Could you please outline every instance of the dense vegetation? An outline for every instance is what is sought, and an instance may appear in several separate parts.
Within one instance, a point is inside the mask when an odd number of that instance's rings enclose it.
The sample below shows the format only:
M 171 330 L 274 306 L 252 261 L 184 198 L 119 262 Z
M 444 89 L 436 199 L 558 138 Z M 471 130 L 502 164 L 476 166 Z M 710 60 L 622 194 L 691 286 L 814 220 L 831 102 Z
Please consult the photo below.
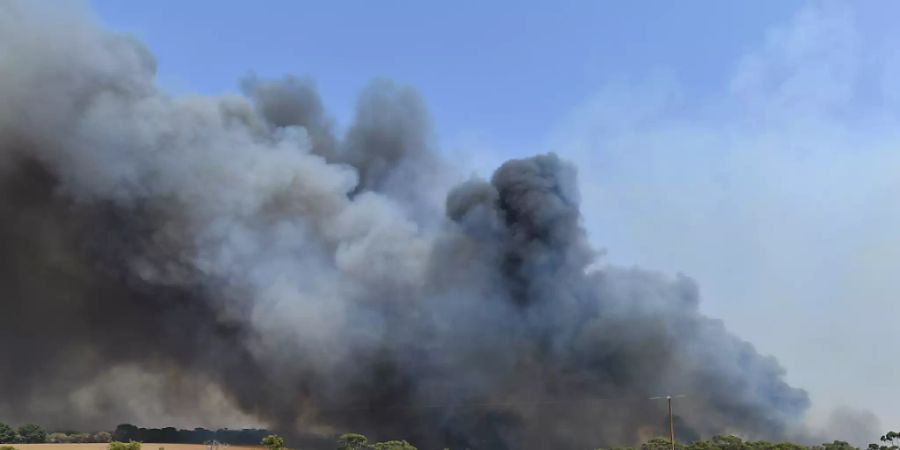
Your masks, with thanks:
M 16 429 L 4 423 L 0 423 L 0 444 L 21 443 L 43 443 L 47 441 L 48 434 L 39 426 L 32 424 L 23 425 Z
M 859 450 L 843 440 L 811 446 L 806 446 L 788 442 L 744 441 L 737 436 L 715 436 L 708 440 L 695 441 L 690 443 L 675 443 L 676 450 Z M 671 450 L 671 444 L 668 438 L 656 438 L 644 443 L 637 449 L 630 447 L 613 447 L 607 450 Z
M 269 450 L 280 450 L 284 449 L 284 440 L 279 436 L 273 434 L 267 436 L 262 439 L 261 444 Z
M 337 450 L 417 450 L 415 447 L 404 440 L 394 440 L 370 444 L 365 436 L 353 433 L 342 434 L 338 439 L 338 445 Z
M 210 441 L 216 441 L 239 445 L 258 445 L 263 438 L 271 433 L 265 430 L 253 429 L 231 430 L 227 429 L 211 430 L 200 428 L 189 430 L 177 429 L 173 427 L 159 428 L 143 428 L 128 424 L 119 425 L 113 432 L 101 431 L 92 433 L 69 431 L 59 431 L 48 433 L 38 425 L 31 424 L 23 425 L 17 429 L 0 422 L 0 444 L 31 443 L 107 443 L 112 441 L 123 442 L 153 442 L 201 444 Z
M 260 429 L 227 430 L 221 429 L 214 431 L 198 428 L 191 430 L 180 430 L 170 427 L 159 429 L 140 428 L 130 424 L 119 425 L 113 433 L 100 431 L 96 433 L 58 432 L 48 433 L 38 425 L 26 424 L 16 429 L 0 422 L 0 444 L 29 443 L 64 443 L 109 442 L 108 450 L 140 450 L 142 442 L 177 443 L 205 443 L 213 440 L 229 444 L 262 445 L 268 450 L 286 450 L 284 441 L 281 437 Z M 735 436 L 715 436 L 710 439 L 686 443 L 676 443 L 676 450 L 900 450 L 900 432 L 891 431 L 880 437 L 879 442 L 870 444 L 864 449 L 859 449 L 842 440 L 812 446 L 808 446 L 787 442 L 745 441 Z M 418 450 L 415 446 L 404 440 L 394 440 L 371 443 L 365 435 L 346 432 L 337 438 L 336 450 Z M 671 444 L 667 438 L 655 438 L 637 447 L 612 447 L 598 450 L 671 450 Z M 0 450 L 16 450 L 12 447 L 0 445 Z
M 226 429 L 210 430 L 203 428 L 195 428 L 191 430 L 177 429 L 173 427 L 157 428 L 140 428 L 131 424 L 120 424 L 113 433 L 112 438 L 117 441 L 161 442 L 170 443 L 204 443 L 212 440 L 239 445 L 259 445 L 262 439 L 272 433 L 262 429 L 248 429 L 234 430 Z
M 141 450 L 141 442 L 132 441 L 126 442 L 113 441 L 109 443 L 107 450 Z
M 844 441 L 836 441 L 819 445 L 809 446 L 786 442 L 775 443 L 764 441 L 745 441 L 735 436 L 715 436 L 709 440 L 705 440 L 688 443 L 676 443 L 676 450 L 860 450 Z M 339 436 L 337 444 L 337 450 L 418 450 L 406 441 L 390 441 L 370 444 L 364 435 L 349 433 Z M 900 432 L 889 432 L 880 438 L 880 443 L 871 444 L 864 450 L 900 450 Z M 648 441 L 637 448 L 631 447 L 616 447 L 596 450 L 671 450 L 671 442 L 666 438 L 658 438 Z
M 46 443 L 98 443 L 109 442 L 111 439 L 111 433 L 105 431 L 101 431 L 96 433 L 62 432 L 55 432 L 48 434 Z

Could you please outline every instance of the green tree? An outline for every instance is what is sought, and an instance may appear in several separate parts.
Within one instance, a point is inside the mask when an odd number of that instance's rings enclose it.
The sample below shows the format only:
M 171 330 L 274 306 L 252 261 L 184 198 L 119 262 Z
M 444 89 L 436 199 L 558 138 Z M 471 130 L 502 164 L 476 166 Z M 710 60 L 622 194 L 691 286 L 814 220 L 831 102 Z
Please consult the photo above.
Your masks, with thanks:
M 4 423 L 0 423 L 0 444 L 7 444 L 16 442 L 18 440 L 17 435 L 14 429 L 10 426 Z
M 393 440 L 389 441 L 376 443 L 369 447 L 373 450 L 417 450 L 417 448 L 412 445 L 404 440 Z
M 138 431 L 138 427 L 132 424 L 121 424 L 117 426 L 112 435 L 111 440 L 122 442 L 131 440 L 135 438 Z
M 269 450 L 282 450 L 284 447 L 284 440 L 280 436 L 273 434 L 266 436 L 261 440 L 261 444 Z
M 338 437 L 338 446 L 337 450 L 364 450 L 369 448 L 368 440 L 364 435 L 353 433 L 344 433 Z
M 93 441 L 92 435 L 88 433 L 74 433 L 69 435 L 70 441 L 74 443 L 89 443 Z
M 844 441 L 835 440 L 831 443 L 824 443 L 820 446 L 812 447 L 812 450 L 858 450 L 857 448 Z
M 111 433 L 105 431 L 102 431 L 95 433 L 92 438 L 94 442 L 103 443 L 107 443 L 111 441 L 112 437 Z
M 880 437 L 881 444 L 874 443 L 868 445 L 868 450 L 896 450 L 900 449 L 900 446 L 896 445 L 900 442 L 900 432 L 890 431 L 884 435 Z
M 18 430 L 19 441 L 23 443 L 45 443 L 47 439 L 47 434 L 45 430 L 39 426 L 34 424 L 27 424 L 20 427 Z
M 671 450 L 671 442 L 669 438 L 659 437 L 650 440 L 646 442 L 641 445 L 641 450 Z M 676 442 L 676 450 L 683 450 L 684 446 Z
M 685 446 L 685 450 L 719 450 L 719 447 L 715 445 L 709 441 L 695 441 Z
M 807 447 L 798 444 L 786 442 L 781 442 L 766 448 L 773 450 L 807 450 Z
M 113 441 L 108 444 L 107 450 L 141 450 L 141 442 L 134 441 L 124 442 L 117 441 Z
M 54 432 L 49 434 L 47 438 L 47 442 L 52 443 L 66 443 L 70 442 L 69 436 L 67 434 L 58 432 Z
M 337 440 L 338 445 L 337 450 L 417 450 L 417 448 L 405 440 L 394 440 L 370 444 L 367 437 L 363 435 L 354 433 L 346 433 L 339 436 Z

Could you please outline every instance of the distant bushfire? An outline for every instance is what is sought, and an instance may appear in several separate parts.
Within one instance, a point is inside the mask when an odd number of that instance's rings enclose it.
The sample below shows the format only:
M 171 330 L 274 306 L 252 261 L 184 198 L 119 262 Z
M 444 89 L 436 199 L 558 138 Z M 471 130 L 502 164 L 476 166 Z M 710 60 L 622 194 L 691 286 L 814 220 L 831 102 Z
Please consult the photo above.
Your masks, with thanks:
M 809 403 L 805 393 L 786 384 L 779 364 L 698 312 L 698 289 L 690 279 L 600 264 L 582 226 L 574 168 L 551 153 L 505 162 L 489 180 L 461 180 L 433 147 L 426 108 L 413 89 L 376 80 L 361 92 L 352 124 L 338 136 L 311 82 L 297 78 L 243 81 L 244 96 L 169 96 L 155 87 L 153 55 L 133 39 L 105 31 L 77 13 L 42 10 L 25 2 L 1 2 L 0 13 L 0 304 L 5 314 L 0 350 L 7 364 L 0 364 L 0 417 L 106 426 L 139 414 L 162 415 L 176 409 L 187 417 L 229 418 L 227 408 L 304 442 L 324 442 L 345 431 L 408 439 L 423 448 L 447 446 L 487 449 L 539 450 L 634 442 L 646 428 L 665 432 L 665 407 L 647 396 L 686 391 L 676 418 L 682 436 L 732 432 L 776 439 L 803 414 Z

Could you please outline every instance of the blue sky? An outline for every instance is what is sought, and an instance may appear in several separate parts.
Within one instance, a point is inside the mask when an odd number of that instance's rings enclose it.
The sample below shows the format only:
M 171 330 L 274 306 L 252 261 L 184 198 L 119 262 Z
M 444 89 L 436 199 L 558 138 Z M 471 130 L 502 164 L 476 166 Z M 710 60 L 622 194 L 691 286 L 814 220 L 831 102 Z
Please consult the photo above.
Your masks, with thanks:
M 92 0 L 93 9 L 106 26 L 138 36 L 158 58 L 160 86 L 171 92 L 213 94 L 237 91 L 238 79 L 250 73 L 270 78 L 292 73 L 314 78 L 333 117 L 346 124 L 358 89 L 374 77 L 386 77 L 418 88 L 430 108 L 442 150 L 469 162 L 472 170 L 485 174 L 501 160 L 554 149 L 579 165 L 586 224 L 596 245 L 607 250 L 606 262 L 639 265 L 670 273 L 683 272 L 697 279 L 704 297 L 703 309 L 786 365 L 789 381 L 809 390 L 815 403 L 810 420 L 820 426 L 831 425 L 829 415 L 840 406 L 875 412 L 885 427 L 898 422 L 900 360 L 890 358 L 900 341 L 890 318 L 900 316 L 900 278 L 894 274 L 900 255 L 900 207 L 900 33 L 893 24 L 900 6 L 891 2 L 815 3 L 792 1 L 720 2 L 716 1 L 568 2 L 260 2 L 177 1 L 129 2 Z
M 555 121 L 611 78 L 626 78 L 654 71 L 673 71 L 693 90 L 701 95 L 708 85 L 721 83 L 732 60 L 761 39 L 768 24 L 786 20 L 800 2 L 772 1 L 727 4 L 723 2 L 479 2 L 349 1 L 319 2 L 267 1 L 260 7 L 250 7 L 248 2 L 190 1 L 129 2 L 93 0 L 94 9 L 108 26 L 137 35 L 158 57 L 160 84 L 171 91 L 215 94 L 236 90 L 236 80 L 251 72 L 264 76 L 279 76 L 286 73 L 307 75 L 315 79 L 333 114 L 343 120 L 350 112 L 357 90 L 373 77 L 385 77 L 417 87 L 429 104 L 441 139 L 451 142 L 472 137 L 515 153 L 543 151 L 541 141 Z

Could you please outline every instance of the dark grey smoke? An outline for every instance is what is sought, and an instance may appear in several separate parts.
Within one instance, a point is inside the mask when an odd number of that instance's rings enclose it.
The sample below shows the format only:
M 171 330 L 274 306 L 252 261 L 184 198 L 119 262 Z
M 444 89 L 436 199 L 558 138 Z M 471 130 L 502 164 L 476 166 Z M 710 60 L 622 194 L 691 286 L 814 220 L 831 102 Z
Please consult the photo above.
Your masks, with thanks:
M 312 81 L 291 76 L 287 76 L 282 79 L 273 81 L 259 79 L 255 77 L 247 77 L 241 84 L 244 92 L 252 101 L 261 118 L 274 129 L 296 126 L 303 127 L 308 134 L 311 145 L 310 150 L 332 162 L 338 161 L 339 155 L 331 121 L 325 114 L 325 109 Z
M 155 89 L 153 56 L 132 39 L 103 31 L 80 14 L 0 0 L 0 306 L 5 318 L 0 333 L 0 420 L 35 421 L 58 427 L 109 428 L 119 422 L 140 419 L 158 422 L 252 420 L 294 436 L 298 442 L 323 442 L 345 430 L 413 441 L 422 448 L 524 449 L 579 448 L 627 442 L 663 432 L 664 405 L 646 397 L 670 392 L 690 395 L 679 402 L 679 424 L 685 436 L 730 432 L 769 439 L 789 433 L 809 404 L 805 392 L 785 384 L 779 364 L 698 312 L 698 289 L 690 279 L 606 265 L 589 245 L 581 223 L 574 168 L 552 154 L 504 163 L 489 181 L 471 180 L 447 191 L 446 181 L 455 177 L 432 148 L 429 120 L 420 99 L 411 89 L 378 80 L 362 91 L 353 124 L 339 137 L 310 81 L 246 79 L 243 97 L 171 97 Z

